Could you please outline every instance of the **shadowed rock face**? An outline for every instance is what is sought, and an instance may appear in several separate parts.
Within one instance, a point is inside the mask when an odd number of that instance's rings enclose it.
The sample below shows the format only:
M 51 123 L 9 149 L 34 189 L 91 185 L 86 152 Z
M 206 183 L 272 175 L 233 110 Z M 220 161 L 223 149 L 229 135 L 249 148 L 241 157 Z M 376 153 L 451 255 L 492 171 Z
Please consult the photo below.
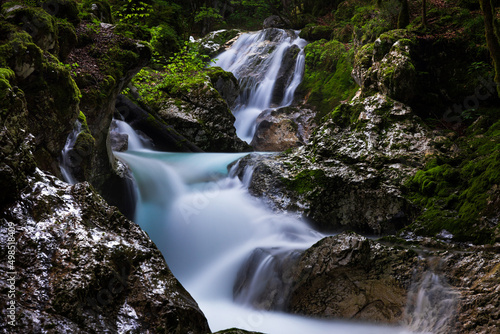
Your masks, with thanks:
M 356 319 L 390 323 L 396 323 L 403 318 L 406 301 L 406 293 L 411 280 L 413 267 L 417 261 L 417 255 L 413 251 L 397 249 L 374 242 L 356 234 L 348 232 L 336 236 L 323 239 L 306 251 L 302 256 L 293 270 L 292 278 L 293 282 L 288 307 L 289 312 L 319 317 Z
M 170 333 L 206 333 L 210 332 L 205 318 L 196 303 L 173 276 L 157 248 L 136 224 L 128 220 L 115 208 L 110 207 L 86 182 L 71 186 L 38 170 L 28 180 L 28 186 L 22 194 L 22 198 L 7 209 L 0 219 L 0 233 L 5 240 L 12 230 L 16 241 L 15 270 L 10 270 L 4 265 L 0 270 L 3 277 L 7 277 L 7 271 L 16 271 L 16 331 L 27 333 L 39 332 L 44 328 L 49 328 L 55 332 L 131 332 L 163 331 Z M 1 300 L 0 330 L 8 330 L 6 297 Z M 3 243 L 0 249 L 1 254 L 7 254 L 7 245 Z M 8 289 L 6 280 L 2 280 L 0 288 L 4 291 Z

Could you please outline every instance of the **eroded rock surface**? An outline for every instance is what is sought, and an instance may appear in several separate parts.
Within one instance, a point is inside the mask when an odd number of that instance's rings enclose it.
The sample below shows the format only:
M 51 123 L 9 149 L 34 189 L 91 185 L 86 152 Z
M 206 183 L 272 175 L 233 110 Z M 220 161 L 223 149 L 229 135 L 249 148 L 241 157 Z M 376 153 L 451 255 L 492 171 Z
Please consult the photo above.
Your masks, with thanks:
M 209 329 L 205 318 L 195 302 L 170 272 L 160 252 L 138 225 L 128 220 L 114 208 L 109 206 L 86 182 L 71 186 L 39 170 L 28 178 L 28 185 L 18 201 L 4 211 L 0 220 L 0 233 L 5 241 L 12 231 L 16 243 L 15 268 L 10 270 L 4 262 L 1 267 L 2 277 L 7 277 L 7 272 L 16 271 L 16 331 L 34 333 L 49 329 L 57 333 L 124 332 L 138 333 L 164 331 L 170 333 L 208 333 Z M 8 330 L 7 317 L 7 297 L 0 300 L 0 330 Z M 6 258 L 7 244 L 3 242 L 0 250 L 2 258 Z M 8 291 L 7 281 L 2 279 L 1 286 L 2 291 Z
M 305 252 L 299 260 L 293 271 L 291 279 L 293 282 L 288 307 L 289 312 L 318 317 L 355 319 L 388 323 L 396 323 L 403 318 L 406 304 L 406 296 L 412 277 L 413 268 L 418 261 L 416 252 L 408 250 L 388 247 L 351 232 L 346 232 L 333 237 L 324 238 Z

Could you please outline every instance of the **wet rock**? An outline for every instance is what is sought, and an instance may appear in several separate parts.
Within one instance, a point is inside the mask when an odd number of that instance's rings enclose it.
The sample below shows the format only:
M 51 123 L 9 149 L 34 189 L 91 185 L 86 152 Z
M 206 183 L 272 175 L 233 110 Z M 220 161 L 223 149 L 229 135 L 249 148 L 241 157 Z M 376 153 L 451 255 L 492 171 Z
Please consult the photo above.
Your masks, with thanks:
M 152 140 L 155 149 L 174 152 L 202 152 L 202 150 L 176 131 L 172 126 L 165 123 L 158 117 L 155 116 L 134 103 L 124 95 L 118 95 L 115 106 L 120 118 L 121 118 L 128 123 L 135 129 L 147 134 Z
M 411 108 L 382 95 L 376 95 L 365 99 L 361 99 L 339 106 L 321 126 L 316 129 L 308 144 L 286 154 L 270 156 L 251 156 L 243 159 L 240 164 L 242 169 L 246 165 L 254 165 L 254 171 L 250 184 L 249 191 L 256 196 L 261 196 L 277 210 L 287 210 L 305 214 L 319 228 L 325 230 L 353 230 L 366 233 L 385 234 L 394 232 L 408 224 L 414 210 L 410 202 L 404 198 L 401 189 L 403 182 L 421 165 L 430 145 L 431 135 L 412 112 Z
M 86 182 L 71 186 L 37 169 L 28 179 L 28 186 L 21 195 L 19 200 L 7 208 L 0 218 L 0 234 L 5 241 L 10 236 L 16 241 L 15 268 L 9 269 L 5 265 L 0 268 L 2 277 L 8 277 L 7 272 L 15 271 L 16 330 L 25 333 L 35 333 L 47 330 L 60 333 L 117 332 L 144 333 L 150 331 L 159 331 L 171 333 L 210 333 L 206 319 L 196 303 L 170 272 L 160 252 L 138 225 L 128 220 L 115 208 L 110 207 Z M 7 320 L 7 297 L 0 300 L 0 331 L 9 331 Z M 7 243 L 1 243 L 0 252 L 1 258 L 7 258 Z M 1 280 L 0 287 L 1 291 L 10 291 L 6 280 Z
M 285 28 L 290 25 L 288 24 L 282 20 L 279 16 L 275 15 L 272 15 L 265 19 L 263 23 L 263 29 L 272 28 Z
M 201 39 L 196 42 L 199 44 L 199 49 L 200 53 L 207 55 L 212 58 L 217 56 L 220 53 L 226 50 L 237 38 L 241 34 L 241 30 L 233 29 L 227 30 L 223 29 L 215 31 L 209 33 Z
M 157 113 L 161 120 L 167 124 L 171 125 L 180 133 L 193 143 L 204 151 L 211 152 L 238 152 L 250 150 L 250 146 L 237 137 L 234 125 L 235 119 L 226 102 L 212 85 L 208 79 L 202 82 L 197 82 L 187 87 L 183 87 L 179 91 L 171 93 L 170 97 L 161 102 L 161 106 Z
M 280 105 L 285 95 L 286 89 L 293 78 L 295 69 L 296 59 L 300 49 L 297 45 L 291 45 L 286 51 L 283 56 L 274 87 L 271 99 L 271 104 Z
M 110 141 L 111 149 L 114 151 L 119 152 L 123 152 L 127 150 L 128 148 L 128 136 L 129 135 L 116 132 L 110 132 Z
M 315 126 L 314 119 L 315 113 L 311 110 L 302 108 L 286 107 L 282 108 L 264 110 L 258 117 L 256 121 L 256 132 L 250 145 L 257 151 L 280 151 L 306 144 L 309 140 L 312 130 Z
M 354 319 L 387 323 L 397 323 L 403 318 L 406 302 L 406 294 L 412 278 L 413 266 L 419 261 L 416 252 L 386 246 L 351 232 L 346 232 L 333 237 L 324 238 L 305 252 L 293 270 L 292 278 L 293 282 L 288 307 L 289 312 L 318 317 Z
M 459 294 L 455 297 L 457 300 L 457 333 L 492 333 L 499 329 L 500 321 L 500 255 L 498 251 L 499 244 L 496 248 L 480 247 L 473 249 L 469 252 L 447 252 L 440 255 L 443 259 L 442 270 L 448 281 L 456 290 Z

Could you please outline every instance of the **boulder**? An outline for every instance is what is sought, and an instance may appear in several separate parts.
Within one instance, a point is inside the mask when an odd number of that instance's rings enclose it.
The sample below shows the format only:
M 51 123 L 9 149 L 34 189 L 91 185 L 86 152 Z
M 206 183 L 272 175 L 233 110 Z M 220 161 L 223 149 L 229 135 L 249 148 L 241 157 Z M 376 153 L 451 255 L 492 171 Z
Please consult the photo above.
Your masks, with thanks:
M 347 232 L 335 236 L 325 238 L 314 245 L 304 253 L 292 271 L 292 285 L 287 309 L 291 312 L 315 317 L 353 319 L 396 324 L 403 319 L 406 303 L 407 290 L 410 285 L 414 267 L 418 262 L 418 255 L 413 251 L 386 246 L 351 232 Z
M 417 88 L 417 73 L 412 55 L 413 50 L 416 46 L 414 42 L 408 38 L 406 31 L 395 30 L 390 33 L 383 34 L 373 43 L 367 44 L 360 48 L 356 55 L 352 75 L 357 84 L 360 86 L 363 92 L 380 92 L 398 101 L 405 103 L 409 103 L 414 99 Z
M 310 138 L 309 143 L 291 152 L 286 152 L 280 155 L 248 156 L 240 161 L 240 168 L 250 165 L 255 166 L 249 188 L 251 194 L 264 198 L 274 209 L 299 212 L 310 218 L 318 229 L 329 231 L 350 230 L 374 234 L 386 234 L 394 232 L 408 224 L 414 213 L 414 208 L 410 201 L 403 196 L 402 186 L 405 181 L 423 162 L 425 157 L 432 149 L 431 140 L 432 134 L 421 124 L 421 120 L 413 114 L 410 107 L 379 94 L 365 99 L 359 99 L 347 104 L 343 104 L 336 108 Z
M 311 110 L 303 108 L 284 107 L 282 108 L 264 110 L 258 117 L 256 121 L 256 130 L 251 145 L 256 151 L 282 151 L 305 144 L 307 143 L 311 134 L 313 128 L 315 127 L 314 120 L 315 113 Z
M 28 177 L 28 185 L 18 200 L 6 209 L 0 217 L 0 234 L 6 241 L 8 236 L 14 238 L 16 247 L 15 260 L 16 332 L 35 333 L 48 330 L 59 333 L 72 332 L 76 333 L 99 332 L 141 332 L 158 331 L 172 333 L 210 333 L 206 319 L 196 303 L 170 272 L 161 253 L 138 225 L 128 220 L 115 208 L 110 206 L 85 182 L 72 186 L 38 170 Z M 7 297 L 1 300 L 0 331 L 8 331 Z M 9 277 L 11 271 L 5 265 L 0 270 L 3 277 Z M 9 291 L 7 280 L 2 280 L 0 284 L 1 291 Z M 7 243 L 2 243 L 0 250 L 1 254 L 7 254 Z
M 204 151 L 211 152 L 238 152 L 251 150 L 249 145 L 237 137 L 234 125 L 235 118 L 228 106 L 226 102 L 212 85 L 208 77 L 200 82 L 189 83 L 185 86 L 177 87 L 170 91 L 169 96 L 160 102 L 160 107 L 157 114 L 160 119 L 167 124 L 171 125 L 180 133 L 190 141 Z
M 267 17 L 263 22 L 263 29 L 272 28 L 285 28 L 290 25 L 283 21 L 280 17 L 276 15 L 274 15 Z

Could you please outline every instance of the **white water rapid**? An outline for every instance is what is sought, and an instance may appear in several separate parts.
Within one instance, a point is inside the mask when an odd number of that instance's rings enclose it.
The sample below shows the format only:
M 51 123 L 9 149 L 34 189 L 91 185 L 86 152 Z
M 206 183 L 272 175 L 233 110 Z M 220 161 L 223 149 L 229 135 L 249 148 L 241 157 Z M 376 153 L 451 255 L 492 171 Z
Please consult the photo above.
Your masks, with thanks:
M 308 42 L 298 37 L 298 32 L 278 29 L 267 29 L 256 32 L 242 34 L 231 48 L 216 57 L 215 66 L 219 66 L 225 70 L 233 73 L 238 80 L 242 89 L 238 102 L 233 111 L 236 118 L 235 126 L 238 136 L 249 143 L 251 142 L 255 132 L 255 122 L 260 113 L 264 110 L 273 107 L 289 106 L 292 102 L 295 91 L 302 79 L 305 61 L 304 47 Z

